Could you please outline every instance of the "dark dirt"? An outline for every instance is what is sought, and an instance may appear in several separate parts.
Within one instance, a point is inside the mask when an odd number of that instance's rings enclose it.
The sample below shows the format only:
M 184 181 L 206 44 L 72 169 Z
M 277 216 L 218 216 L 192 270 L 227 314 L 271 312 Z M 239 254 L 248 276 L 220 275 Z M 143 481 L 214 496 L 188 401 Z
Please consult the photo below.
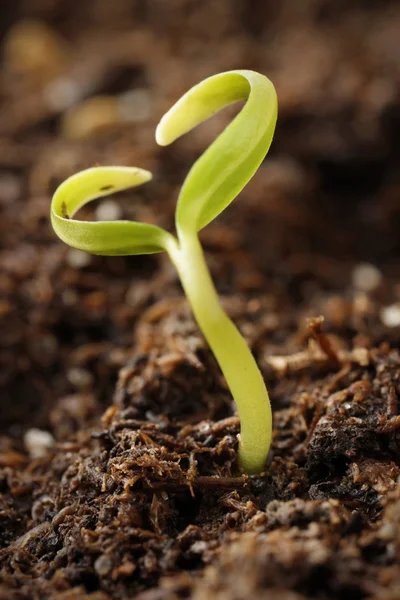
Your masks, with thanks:
M 109 600 L 244 599 L 305 600 L 397 600 L 400 596 L 400 268 L 400 207 L 398 170 L 399 130 L 399 8 L 396 2 L 258 2 L 127 1 L 7 0 L 1 6 L 2 62 L 0 76 L 0 276 L 1 360 L 0 467 L 0 599 Z M 189 87 L 212 73 L 239 67 L 258 69 L 275 81 L 280 101 L 279 123 L 271 153 L 239 200 L 201 234 L 207 258 L 226 309 L 245 335 L 266 378 L 274 410 L 274 442 L 266 475 L 243 478 L 236 469 L 238 418 L 221 374 L 195 324 L 168 257 L 98 258 L 73 252 L 56 239 L 48 222 L 50 198 L 57 184 L 77 170 L 96 164 L 131 164 L 153 170 L 154 182 L 110 201 L 97 203 L 86 215 L 133 218 L 171 228 L 178 189 L 189 167 L 233 115 L 228 110 L 167 149 L 156 147 L 153 130 L 162 113 Z M 23 23 L 28 18 L 39 20 L 39 26 Z

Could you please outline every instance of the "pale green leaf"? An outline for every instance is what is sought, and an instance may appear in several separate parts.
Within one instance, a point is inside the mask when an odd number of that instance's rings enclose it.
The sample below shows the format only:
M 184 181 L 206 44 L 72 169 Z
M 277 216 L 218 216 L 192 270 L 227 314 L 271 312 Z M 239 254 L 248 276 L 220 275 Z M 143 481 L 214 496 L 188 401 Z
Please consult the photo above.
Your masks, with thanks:
M 73 247 L 96 255 L 128 255 L 156 253 L 165 250 L 171 235 L 159 227 L 153 225 L 130 221 L 114 221 L 94 222 L 77 220 L 72 217 L 79 209 L 92 200 L 147 182 L 151 179 L 151 173 L 141 169 L 126 167 L 97 167 L 82 171 L 63 182 L 56 191 L 53 197 L 51 207 L 51 222 L 56 233 L 64 242 Z
M 277 99 L 274 86 L 267 77 L 252 71 L 242 70 L 227 72 L 208 78 L 188 91 L 164 116 L 159 123 L 156 133 L 157 142 L 162 145 L 167 145 L 205 120 L 224 107 L 239 100 L 247 100 L 246 104 L 235 118 L 192 167 L 183 185 L 179 198 L 176 214 L 177 229 L 184 232 L 199 231 L 226 208 L 254 175 L 268 151 L 273 137 L 277 116 Z

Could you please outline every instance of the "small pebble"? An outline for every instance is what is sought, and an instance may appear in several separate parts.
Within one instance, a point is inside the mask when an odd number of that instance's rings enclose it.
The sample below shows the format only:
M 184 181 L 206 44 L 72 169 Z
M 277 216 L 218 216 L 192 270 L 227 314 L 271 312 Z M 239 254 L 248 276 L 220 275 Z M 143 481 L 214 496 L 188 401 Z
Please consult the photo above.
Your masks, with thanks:
M 355 362 L 362 366 L 368 366 L 370 361 L 368 349 L 360 347 L 358 348 L 354 348 L 352 352 L 352 357 Z
M 28 451 L 31 458 L 39 458 L 45 456 L 49 450 L 53 447 L 55 440 L 51 433 L 46 431 L 35 428 L 32 428 L 27 431 L 24 436 L 24 442 L 25 446 Z
M 397 532 L 396 528 L 393 523 L 387 522 L 382 525 L 379 531 L 379 537 L 387 542 L 391 541 L 395 539 L 396 539 Z
M 85 369 L 79 368 L 71 368 L 67 373 L 67 377 L 69 381 L 75 388 L 82 389 L 86 389 L 90 387 L 93 382 L 93 377 L 91 373 Z
M 96 219 L 100 221 L 109 221 L 116 220 L 120 219 L 122 215 L 122 211 L 120 205 L 112 200 L 106 200 L 99 204 L 95 212 Z
M 120 95 L 118 101 L 118 108 L 122 121 L 140 122 L 149 118 L 151 114 L 151 104 L 149 91 L 145 89 L 136 89 Z
M 382 275 L 379 269 L 375 266 L 369 263 L 361 263 L 354 268 L 352 275 L 352 282 L 354 287 L 358 290 L 365 292 L 370 292 L 377 288 L 380 283 L 382 279 Z
M 3 52 L 6 65 L 13 71 L 24 74 L 34 75 L 48 80 L 59 74 L 66 66 L 68 55 L 68 47 L 64 39 L 59 35 L 57 31 L 41 21 L 27 19 L 18 21 L 8 32 L 3 45 Z
M 94 564 L 94 568 L 97 574 L 102 577 L 106 576 L 112 569 L 113 568 L 113 564 L 111 558 L 105 554 L 101 554 L 96 560 Z
M 388 306 L 381 309 L 380 313 L 380 317 L 383 323 L 388 327 L 396 327 L 400 326 L 400 303 L 396 303 Z
M 69 108 L 80 99 L 82 92 L 81 88 L 78 83 L 71 79 L 66 77 L 58 77 L 46 86 L 43 93 L 45 101 L 52 110 L 58 111 L 62 111 Z
M 69 266 L 75 268 L 80 269 L 78 268 L 83 268 L 89 265 L 91 261 L 91 257 L 90 254 L 74 248 L 68 249 L 67 258 L 67 262 Z
M 207 549 L 207 543 L 203 540 L 199 540 L 195 542 L 190 546 L 190 551 L 195 554 L 200 554 L 204 553 Z
M 204 434 L 205 433 L 209 432 L 211 429 L 211 428 L 210 424 L 205 422 L 206 423 L 202 423 L 199 427 L 199 431 Z
M 120 121 L 118 105 L 118 100 L 112 96 L 96 96 L 83 101 L 73 106 L 62 115 L 61 128 L 63 134 L 67 139 L 80 140 L 88 139 L 96 135 L 101 131 L 113 129 Z

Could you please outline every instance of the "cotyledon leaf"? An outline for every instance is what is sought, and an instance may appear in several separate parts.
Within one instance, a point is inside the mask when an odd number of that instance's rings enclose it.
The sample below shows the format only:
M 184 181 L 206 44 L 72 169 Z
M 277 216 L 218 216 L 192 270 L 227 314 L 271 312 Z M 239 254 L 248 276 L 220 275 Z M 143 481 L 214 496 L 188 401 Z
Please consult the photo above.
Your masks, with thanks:
M 172 237 L 169 233 L 154 225 L 130 221 L 108 221 L 94 222 L 77 220 L 72 217 L 79 209 L 92 200 L 147 182 L 152 178 L 151 173 L 141 169 L 129 167 L 114 167 L 108 166 L 91 168 L 73 175 L 60 185 L 53 197 L 51 207 L 51 222 L 56 233 L 64 242 L 73 247 L 96 255 L 130 255 L 154 253 L 164 251 L 168 243 L 168 239 Z
M 247 70 L 237 70 L 223 73 L 210 77 L 192 88 L 163 116 L 157 128 L 156 139 L 160 145 L 167 145 L 205 120 L 224 107 L 239 100 L 248 100 L 236 117 L 195 163 L 188 174 L 180 193 L 176 214 L 176 223 L 178 231 L 186 232 L 199 231 L 226 208 L 254 175 L 268 151 L 273 138 L 277 117 L 277 99 L 275 89 L 270 80 L 261 74 Z

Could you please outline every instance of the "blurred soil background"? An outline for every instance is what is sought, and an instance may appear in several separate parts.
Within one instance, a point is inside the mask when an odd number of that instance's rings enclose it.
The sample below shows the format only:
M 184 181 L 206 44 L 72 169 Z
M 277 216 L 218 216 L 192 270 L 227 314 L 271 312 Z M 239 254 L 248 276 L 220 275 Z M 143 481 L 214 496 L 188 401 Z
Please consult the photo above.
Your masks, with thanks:
M 163 599 L 396 600 L 400 597 L 400 351 L 400 210 L 399 153 L 400 9 L 397 1 L 367 1 L 155 0 L 1 0 L 0 145 L 0 599 Z M 188 169 L 239 109 L 228 109 L 166 149 L 157 147 L 153 134 L 160 117 L 187 89 L 209 75 L 236 68 L 254 69 L 267 75 L 278 88 L 279 118 L 272 149 L 255 177 L 233 205 L 200 235 L 223 303 L 251 345 L 269 387 L 276 426 L 268 473 L 249 479 L 239 476 L 234 458 L 239 422 L 220 372 L 192 317 L 167 256 L 95 258 L 66 247 L 54 236 L 49 221 L 50 198 L 58 184 L 76 171 L 95 165 L 135 165 L 154 172 L 152 183 L 91 205 L 83 216 L 94 219 L 135 219 L 173 229 L 176 198 Z

